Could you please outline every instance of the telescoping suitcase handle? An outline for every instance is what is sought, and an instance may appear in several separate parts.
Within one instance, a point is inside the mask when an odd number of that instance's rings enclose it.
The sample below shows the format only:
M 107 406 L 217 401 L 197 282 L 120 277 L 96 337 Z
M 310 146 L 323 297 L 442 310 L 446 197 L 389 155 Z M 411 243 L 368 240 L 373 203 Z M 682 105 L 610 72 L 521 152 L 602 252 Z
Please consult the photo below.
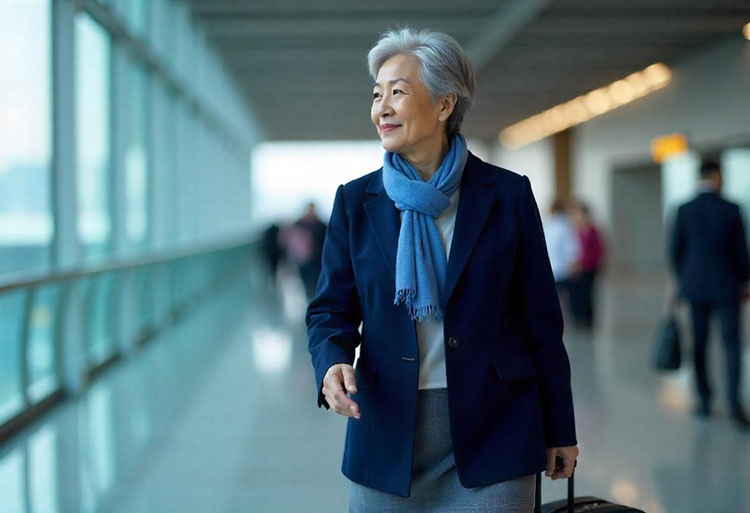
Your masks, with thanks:
M 577 466 L 577 460 L 574 464 L 574 471 L 568 479 L 567 488 L 567 513 L 574 513 L 574 480 L 575 466 Z M 541 473 L 537 473 L 536 476 L 535 499 L 535 504 L 534 513 L 541 513 L 542 501 L 541 495 L 542 481 Z M 558 456 L 556 459 L 556 467 L 560 468 L 564 465 L 562 459 Z

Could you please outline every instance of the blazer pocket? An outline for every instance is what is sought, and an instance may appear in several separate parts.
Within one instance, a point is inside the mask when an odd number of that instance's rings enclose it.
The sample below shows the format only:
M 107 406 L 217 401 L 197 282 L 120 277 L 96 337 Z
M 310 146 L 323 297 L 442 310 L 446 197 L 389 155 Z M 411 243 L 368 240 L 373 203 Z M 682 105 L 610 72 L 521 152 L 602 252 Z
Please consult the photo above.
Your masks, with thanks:
M 355 378 L 357 387 L 366 388 L 372 388 L 375 382 L 377 374 L 377 366 L 373 365 L 363 364 L 362 362 L 358 362 L 355 371 Z
M 492 359 L 494 368 L 499 379 L 531 379 L 536 378 L 537 374 L 536 368 L 533 362 L 530 358 L 504 358 L 497 356 L 493 356 Z

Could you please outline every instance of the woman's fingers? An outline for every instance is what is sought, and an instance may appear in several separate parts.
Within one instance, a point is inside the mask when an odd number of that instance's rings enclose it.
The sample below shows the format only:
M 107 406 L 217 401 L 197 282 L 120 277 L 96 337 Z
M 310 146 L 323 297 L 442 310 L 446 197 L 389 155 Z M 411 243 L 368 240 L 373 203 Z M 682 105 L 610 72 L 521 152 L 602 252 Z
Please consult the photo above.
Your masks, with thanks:
M 566 457 L 565 459 L 564 457 L 564 467 L 562 471 L 563 475 L 562 477 L 569 478 L 572 476 L 575 464 L 575 459 L 570 458 Z
M 548 460 L 545 475 L 550 476 L 553 480 L 561 478 L 571 478 L 575 467 L 577 457 L 579 453 L 577 446 L 570 446 L 568 447 L 547 448 L 547 452 Z
M 357 390 L 355 377 L 355 373 L 354 369 L 350 366 L 346 366 L 342 368 L 342 372 L 346 389 L 349 393 L 356 394 Z
M 547 448 L 547 465 L 545 473 L 546 476 L 554 476 L 551 478 L 555 479 L 554 474 L 556 467 L 556 460 L 558 449 L 556 448 Z
M 358 419 L 360 416 L 358 405 L 347 396 L 343 388 L 335 393 L 335 401 L 338 407 L 334 409 L 338 413 L 345 416 L 353 416 Z
M 349 417 L 352 416 L 359 419 L 360 415 L 358 405 L 348 397 L 344 385 L 346 379 L 347 371 L 351 372 L 350 380 L 347 384 L 347 388 L 353 386 L 356 392 L 356 385 L 354 381 L 353 368 L 345 364 L 340 364 L 332 367 L 324 379 L 323 393 L 330 407 L 338 414 Z

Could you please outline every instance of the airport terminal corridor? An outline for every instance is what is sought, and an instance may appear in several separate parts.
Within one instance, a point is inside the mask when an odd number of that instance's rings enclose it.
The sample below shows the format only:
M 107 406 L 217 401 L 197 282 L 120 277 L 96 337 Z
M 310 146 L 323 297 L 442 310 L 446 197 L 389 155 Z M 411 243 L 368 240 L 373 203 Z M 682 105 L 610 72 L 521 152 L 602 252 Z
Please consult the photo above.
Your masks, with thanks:
M 261 271 L 238 277 L 231 288 L 146 345 L 130 358 L 107 369 L 80 399 L 65 402 L 3 446 L 0 455 L 0 512 L 89 512 L 178 511 L 186 513 L 279 512 L 345 512 L 347 500 L 346 478 L 339 472 L 346 420 L 316 407 L 314 386 L 303 320 L 305 302 L 301 283 L 288 269 L 281 272 L 279 292 L 273 292 Z M 601 322 L 592 332 L 566 330 L 565 343 L 570 355 L 581 456 L 575 478 L 578 495 L 594 495 L 637 506 L 650 513 L 676 512 L 737 513 L 750 510 L 750 438 L 731 425 L 719 400 L 713 419 L 694 419 L 688 368 L 666 378 L 651 370 L 652 337 L 664 304 L 664 280 L 658 276 L 608 276 L 600 291 Z M 564 497 L 564 482 L 544 480 L 543 497 L 548 500 Z M 723 363 L 717 342 L 712 340 L 714 376 Z M 724 384 L 714 378 L 719 398 Z
M 374 490 L 361 507 L 395 505 L 399 513 L 495 512 L 497 503 L 528 505 L 532 488 L 506 479 L 540 467 L 543 443 L 556 444 L 569 472 L 577 458 L 576 496 L 595 496 L 648 513 L 750 513 L 750 3 L 746 0 L 377 0 L 0 0 L 0 385 L 0 513 L 339 513 L 358 509 L 341 466 L 348 431 L 346 472 Z M 318 407 L 308 337 L 321 375 L 347 357 L 335 340 L 353 333 L 346 318 L 355 302 L 369 323 L 364 338 L 388 341 L 362 353 L 360 401 L 372 422 L 358 424 Z M 655 371 L 655 349 L 674 341 L 661 327 L 672 317 L 678 321 L 683 365 L 676 371 Z M 693 366 L 693 336 L 701 349 L 706 331 L 701 315 L 714 309 L 706 360 L 714 401 L 703 378 L 701 350 Z M 572 381 L 564 373 L 555 290 L 563 294 L 564 344 L 572 365 Z M 448 386 L 455 399 L 449 413 L 442 391 L 414 409 L 413 393 Z M 405 353 L 397 342 L 412 336 L 411 319 L 434 316 L 439 325 L 416 324 L 418 346 Z M 544 479 L 543 504 L 566 496 L 566 482 Z M 411 414 L 426 431 L 411 462 Z M 489 485 L 471 493 L 462 488 L 450 458 L 461 460 L 463 481 Z M 408 509 L 394 497 L 416 482 Z M 311 335 L 305 325 L 306 308 L 317 295 L 311 316 Z M 390 308 L 395 296 L 404 311 Z

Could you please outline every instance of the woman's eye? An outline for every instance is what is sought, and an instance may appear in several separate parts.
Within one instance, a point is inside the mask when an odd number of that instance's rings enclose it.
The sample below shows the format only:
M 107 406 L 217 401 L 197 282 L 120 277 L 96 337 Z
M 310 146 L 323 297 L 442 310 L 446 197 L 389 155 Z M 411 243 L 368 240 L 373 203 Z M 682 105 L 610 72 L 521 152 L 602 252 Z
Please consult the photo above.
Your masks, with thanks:
M 374 92 L 373 95 L 373 99 L 379 98 L 380 95 L 378 94 L 380 93 Z
M 403 93 L 403 91 L 399 89 L 394 89 L 393 92 L 393 94 L 399 93 Z

